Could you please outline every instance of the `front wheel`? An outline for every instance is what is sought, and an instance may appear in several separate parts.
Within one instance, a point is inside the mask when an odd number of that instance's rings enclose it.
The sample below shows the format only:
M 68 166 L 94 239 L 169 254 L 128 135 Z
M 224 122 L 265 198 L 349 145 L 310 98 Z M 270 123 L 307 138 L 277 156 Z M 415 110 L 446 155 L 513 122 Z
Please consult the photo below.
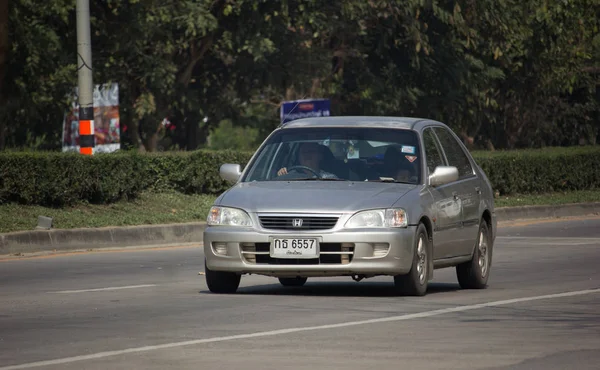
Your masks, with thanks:
M 306 283 L 307 279 L 306 277 L 296 277 L 292 278 L 279 278 L 280 283 L 284 286 L 293 286 L 295 287 L 302 286 Z
M 210 270 L 207 266 L 205 260 L 205 276 L 207 285 L 210 291 L 214 293 L 235 293 L 239 285 L 242 276 L 231 272 L 216 271 Z
M 456 270 L 459 285 L 464 289 L 482 289 L 486 288 L 490 272 L 492 259 L 492 243 L 488 225 L 483 219 L 480 226 L 476 244 L 472 259 L 470 261 L 457 265 Z
M 424 296 L 427 290 L 429 277 L 429 263 L 430 257 L 429 239 L 427 231 L 424 225 L 420 224 L 417 229 L 415 241 L 413 260 L 411 269 L 409 273 L 405 275 L 398 275 L 394 276 L 394 281 L 396 289 L 401 295 L 416 296 Z

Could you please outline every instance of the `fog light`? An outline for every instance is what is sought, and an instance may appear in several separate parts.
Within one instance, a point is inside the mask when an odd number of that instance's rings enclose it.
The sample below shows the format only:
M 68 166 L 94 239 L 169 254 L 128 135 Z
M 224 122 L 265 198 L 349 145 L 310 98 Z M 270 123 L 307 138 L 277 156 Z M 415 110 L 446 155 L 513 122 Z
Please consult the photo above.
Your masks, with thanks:
M 382 257 L 386 256 L 389 250 L 389 244 L 385 243 L 377 243 L 373 245 L 373 257 Z
M 227 244 L 225 243 L 213 243 L 213 248 L 216 254 L 223 255 L 227 255 Z

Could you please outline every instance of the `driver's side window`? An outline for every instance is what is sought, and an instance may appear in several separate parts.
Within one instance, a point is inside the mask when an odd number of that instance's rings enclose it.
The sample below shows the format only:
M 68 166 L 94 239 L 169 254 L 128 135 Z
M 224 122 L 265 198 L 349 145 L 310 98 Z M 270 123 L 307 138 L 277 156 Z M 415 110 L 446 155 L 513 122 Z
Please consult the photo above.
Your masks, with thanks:
M 427 175 L 431 175 L 435 170 L 436 166 L 443 166 L 444 162 L 443 158 L 440 152 L 432 129 L 428 128 L 424 130 L 423 135 L 424 146 L 428 173 Z

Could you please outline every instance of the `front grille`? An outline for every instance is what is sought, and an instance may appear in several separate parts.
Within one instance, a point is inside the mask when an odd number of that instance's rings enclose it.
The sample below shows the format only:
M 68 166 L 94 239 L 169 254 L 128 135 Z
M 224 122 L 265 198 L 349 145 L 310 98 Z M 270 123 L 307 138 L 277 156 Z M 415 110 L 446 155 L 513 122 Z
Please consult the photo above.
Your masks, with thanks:
M 259 216 L 259 220 L 262 227 L 266 229 L 279 230 L 321 230 L 330 229 L 334 227 L 338 221 L 338 217 L 326 216 Z
M 243 243 L 241 246 L 241 251 L 246 263 L 268 265 L 308 265 L 331 264 L 347 264 L 352 261 L 354 253 L 354 244 L 344 243 L 320 243 L 320 253 L 319 258 L 311 259 L 298 259 L 274 258 L 270 256 L 270 243 Z

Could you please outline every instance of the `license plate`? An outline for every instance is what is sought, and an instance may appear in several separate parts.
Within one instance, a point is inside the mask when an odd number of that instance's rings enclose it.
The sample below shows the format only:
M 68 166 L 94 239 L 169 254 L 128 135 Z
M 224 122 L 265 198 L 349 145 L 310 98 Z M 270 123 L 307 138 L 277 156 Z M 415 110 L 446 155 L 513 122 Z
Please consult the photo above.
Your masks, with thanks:
M 319 254 L 319 248 L 317 239 L 305 238 L 273 238 L 271 242 L 270 255 L 275 258 L 317 258 Z

